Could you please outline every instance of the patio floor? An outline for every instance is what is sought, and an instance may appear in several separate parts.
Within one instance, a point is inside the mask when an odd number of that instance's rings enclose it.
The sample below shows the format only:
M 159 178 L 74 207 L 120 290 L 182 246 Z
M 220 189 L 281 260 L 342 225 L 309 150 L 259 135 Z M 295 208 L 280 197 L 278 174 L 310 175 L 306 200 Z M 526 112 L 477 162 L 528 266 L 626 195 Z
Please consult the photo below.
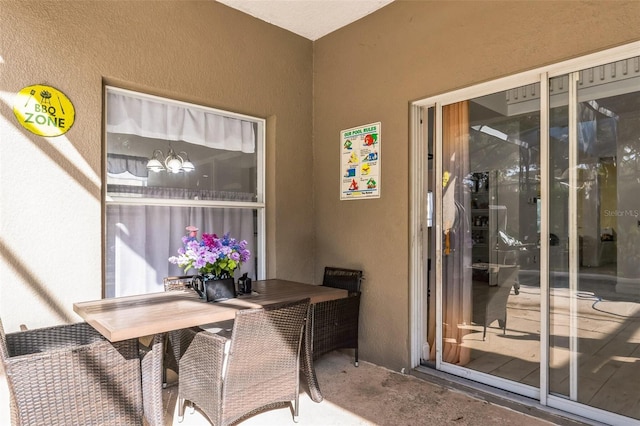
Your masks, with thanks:
M 607 286 L 607 281 L 598 274 L 595 288 L 589 288 L 589 281 L 583 277 L 581 290 L 575 303 L 578 336 L 575 340 L 577 369 L 578 402 L 633 418 L 640 419 L 640 403 L 638 357 L 640 353 L 640 306 L 637 302 L 637 296 L 625 296 L 616 292 L 613 285 Z M 487 328 L 486 342 L 482 338 L 483 326 L 473 325 L 468 327 L 469 334 L 464 337 L 462 347 L 468 348 L 470 361 L 464 367 L 535 387 L 540 384 L 540 285 L 521 284 L 519 296 L 512 291 L 507 304 L 507 330 L 503 333 L 497 321 Z M 571 298 L 569 288 L 552 288 L 550 294 L 552 315 L 551 320 L 551 340 L 549 384 L 552 394 L 569 395 L 570 375 L 569 302 Z
M 476 393 L 471 394 L 412 376 L 399 373 L 362 361 L 357 368 L 352 365 L 350 354 L 337 351 L 326 355 L 316 362 L 316 371 L 325 399 L 322 403 L 313 403 L 307 395 L 303 380 L 301 389 L 299 425 L 329 426 L 334 425 L 439 425 L 445 424 L 468 425 L 510 425 L 529 426 L 557 424 L 566 425 L 578 425 L 583 423 L 546 413 L 542 419 L 525 413 L 540 413 L 524 405 L 521 412 L 500 405 Z M 171 384 L 164 392 L 166 410 L 165 425 L 206 425 L 210 424 L 198 410 L 192 413 L 190 408 L 186 409 L 184 421 L 178 424 L 176 402 L 177 386 Z M 289 407 L 263 412 L 243 422 L 242 425 L 294 425 Z M 8 392 L 3 374 L 0 381 L 0 425 L 10 425 Z

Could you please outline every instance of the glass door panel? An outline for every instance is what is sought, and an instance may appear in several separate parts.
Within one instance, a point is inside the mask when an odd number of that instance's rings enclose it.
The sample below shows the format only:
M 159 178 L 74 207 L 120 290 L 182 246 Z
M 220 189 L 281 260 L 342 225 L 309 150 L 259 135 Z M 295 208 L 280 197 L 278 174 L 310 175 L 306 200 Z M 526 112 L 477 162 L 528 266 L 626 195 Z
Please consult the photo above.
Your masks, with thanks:
M 532 84 L 449 105 L 443 106 L 443 198 L 441 209 L 443 224 L 443 290 L 442 361 L 539 388 L 540 322 L 540 288 L 538 203 L 540 195 L 539 181 L 540 119 L 539 84 Z
M 578 402 L 640 420 L 640 284 L 640 72 L 640 56 L 551 79 L 549 83 L 551 107 L 550 116 L 550 237 L 550 317 L 549 392 Z

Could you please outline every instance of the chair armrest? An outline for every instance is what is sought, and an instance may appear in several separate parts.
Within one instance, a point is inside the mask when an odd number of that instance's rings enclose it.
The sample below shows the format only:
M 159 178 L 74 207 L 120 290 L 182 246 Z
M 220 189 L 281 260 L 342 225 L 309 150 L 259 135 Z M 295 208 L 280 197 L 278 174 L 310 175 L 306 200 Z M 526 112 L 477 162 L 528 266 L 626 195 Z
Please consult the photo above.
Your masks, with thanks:
M 195 368 L 194 374 L 200 375 L 203 369 L 214 369 L 208 371 L 215 371 L 220 372 L 220 377 L 222 377 L 221 373 L 225 355 L 225 345 L 229 339 L 217 334 L 204 331 L 197 331 L 193 329 L 187 329 L 186 332 L 190 334 L 193 333 L 193 338 L 189 346 L 184 353 L 180 360 L 180 373 L 183 374 L 182 368 L 183 364 L 189 365 L 188 369 L 194 366 L 200 366 L 203 368 Z
M 73 324 L 56 326 L 10 333 L 6 335 L 7 347 L 10 357 L 50 351 L 60 349 L 67 349 L 107 340 L 102 335 L 87 323 L 82 322 Z
M 140 373 L 140 364 L 136 340 L 111 343 L 105 339 L 75 346 L 71 346 L 72 336 L 65 329 L 61 335 L 56 335 L 59 330 L 52 330 L 53 340 L 43 339 L 41 335 L 34 339 L 32 334 L 28 339 L 21 339 L 20 333 L 12 333 L 12 346 L 20 355 L 11 356 L 5 360 L 5 371 L 10 390 L 12 417 L 20 424 L 55 424 L 63 422 L 64 418 L 78 424 L 103 424 L 112 421 L 128 424 L 141 424 L 143 412 Z M 15 345 L 22 341 L 27 343 L 29 350 L 25 351 Z M 33 352 L 36 347 L 35 342 L 45 342 L 39 346 L 47 349 L 40 352 Z M 80 342 L 86 337 L 81 333 Z
M 204 331 L 196 332 L 188 329 L 188 333 L 196 333 L 191 343 L 184 353 L 179 362 L 180 379 L 179 384 L 179 393 L 182 398 L 192 401 L 206 412 L 220 412 L 222 397 L 223 369 L 225 358 L 225 346 L 227 339 L 218 335 Z
M 39 364 L 55 363 L 59 364 L 56 371 L 61 372 L 73 368 L 71 363 L 77 363 L 78 358 L 90 368 L 98 368 L 103 373 L 108 373 L 101 366 L 105 366 L 133 361 L 132 362 L 139 365 L 138 344 L 135 339 L 111 343 L 105 339 L 82 345 L 53 348 L 45 351 L 28 353 L 12 356 L 5 360 L 7 370 L 14 372 L 20 372 L 23 368 L 27 370 L 37 370 Z

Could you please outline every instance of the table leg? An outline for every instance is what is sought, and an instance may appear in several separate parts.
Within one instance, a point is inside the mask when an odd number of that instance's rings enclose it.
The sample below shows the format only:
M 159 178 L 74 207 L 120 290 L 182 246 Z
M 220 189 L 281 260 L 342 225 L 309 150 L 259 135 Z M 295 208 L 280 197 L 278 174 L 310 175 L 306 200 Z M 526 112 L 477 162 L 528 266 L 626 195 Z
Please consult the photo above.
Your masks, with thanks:
M 142 374 L 142 387 L 143 395 L 144 415 L 150 426 L 162 426 L 164 423 L 164 414 L 162 396 L 163 372 L 163 357 L 165 334 L 155 334 L 150 347 L 142 356 L 141 364 Z
M 323 398 L 316 375 L 313 360 L 313 330 L 314 304 L 310 305 L 308 316 L 304 330 L 302 346 L 302 367 L 307 383 L 312 401 L 317 402 L 322 402 Z

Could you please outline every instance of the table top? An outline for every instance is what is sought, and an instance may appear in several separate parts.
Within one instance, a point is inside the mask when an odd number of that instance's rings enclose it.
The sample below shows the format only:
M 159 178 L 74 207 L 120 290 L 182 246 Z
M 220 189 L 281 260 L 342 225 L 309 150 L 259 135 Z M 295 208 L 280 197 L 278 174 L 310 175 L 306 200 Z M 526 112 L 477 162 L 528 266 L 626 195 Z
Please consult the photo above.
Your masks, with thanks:
M 73 303 L 74 311 L 108 339 L 113 342 L 181 329 L 209 323 L 233 319 L 238 309 L 257 308 L 271 304 L 296 300 L 309 297 L 312 303 L 316 303 L 348 297 L 347 290 L 277 279 L 251 282 L 253 293 L 220 302 L 205 302 L 192 290 L 162 292 Z

